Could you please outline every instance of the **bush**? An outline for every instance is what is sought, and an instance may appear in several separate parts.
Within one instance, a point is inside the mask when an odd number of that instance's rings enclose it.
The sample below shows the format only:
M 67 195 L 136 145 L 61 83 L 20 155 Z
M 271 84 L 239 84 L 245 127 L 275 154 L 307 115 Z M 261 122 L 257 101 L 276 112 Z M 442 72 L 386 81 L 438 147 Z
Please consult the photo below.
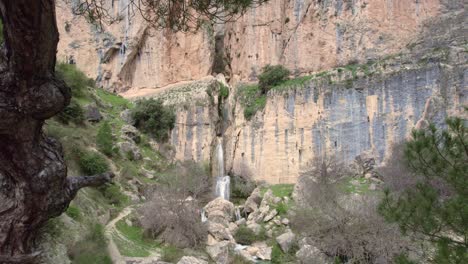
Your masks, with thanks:
M 241 225 L 237 230 L 234 235 L 234 237 L 237 243 L 244 245 L 250 245 L 254 242 L 258 240 L 257 239 L 255 232 L 251 230 L 251 229 L 244 225 Z
M 85 88 L 88 86 L 94 86 L 94 80 L 87 77 L 84 73 L 77 69 L 76 65 L 72 64 L 62 63 L 58 63 L 56 66 L 56 72 L 57 76 L 65 81 L 67 85 L 71 88 L 72 96 L 75 97 L 83 97 L 85 92 Z
M 76 100 L 72 99 L 69 105 L 64 108 L 56 117 L 58 121 L 64 124 L 67 124 L 71 122 L 77 124 L 83 124 L 84 120 L 85 120 L 83 108 L 80 106 Z
M 120 189 L 119 186 L 118 186 L 114 184 L 105 186 L 99 188 L 104 197 L 112 204 L 116 206 L 122 206 L 126 204 L 127 203 L 129 198 L 124 194 L 123 194 Z
M 70 205 L 67 210 L 66 213 L 68 216 L 75 220 L 79 220 L 81 216 L 81 213 L 79 208 L 75 206 L 71 205 Z
M 135 107 L 132 111 L 132 117 L 135 122 L 135 126 L 144 132 L 153 136 L 156 140 L 160 142 L 164 142 L 168 139 L 170 130 L 174 129 L 175 119 L 175 115 L 173 110 L 163 105 L 162 100 L 148 99 L 144 99 L 137 102 Z
M 167 246 L 162 249 L 162 261 L 168 262 L 171 263 L 177 263 L 184 255 L 184 254 L 183 250 L 173 246 Z
M 103 226 L 99 224 L 94 224 L 96 225 L 90 226 L 88 235 L 81 241 L 80 241 L 70 248 L 68 254 L 73 264 L 86 264 L 90 263 L 107 264 L 112 264 L 112 261 L 110 257 L 107 252 L 107 243 L 106 239 L 104 235 L 104 230 Z
M 255 242 L 258 241 L 263 241 L 267 239 L 266 230 L 262 227 L 261 231 L 257 234 L 245 225 L 244 225 L 239 226 L 239 227 L 234 235 L 234 237 L 237 243 L 244 245 L 250 245 Z
M 262 72 L 259 76 L 259 86 L 263 94 L 265 94 L 273 87 L 285 81 L 289 78 L 290 72 L 290 71 L 283 66 L 281 65 L 277 65 L 273 66 L 269 65 L 265 65 L 267 66 L 263 67 Z
M 258 110 L 262 110 L 266 104 L 266 95 L 261 93 L 260 88 L 256 85 L 241 85 L 238 90 L 238 98 L 244 108 L 244 116 L 248 121 L 253 117 Z
M 104 157 L 100 154 L 96 152 L 90 152 L 79 150 L 75 150 L 75 154 L 77 155 L 78 159 L 78 163 L 80 168 L 82 172 L 88 175 L 92 175 L 99 174 L 109 171 L 109 167 L 108 163 Z
M 248 179 L 239 176 L 235 176 L 233 177 L 232 178 L 232 196 L 233 198 L 242 199 L 247 199 L 256 187 L 256 186 L 255 182 L 254 182 L 247 178 Z
M 276 264 L 295 263 L 296 263 L 295 258 L 295 253 L 298 249 L 297 248 L 297 244 L 293 245 L 288 253 L 284 253 L 281 249 L 279 245 L 275 243 L 272 248 L 271 257 L 271 263 Z
M 98 130 L 96 138 L 96 144 L 98 149 L 103 153 L 108 156 L 112 156 L 114 153 L 114 147 L 113 149 L 114 140 L 112 134 L 111 128 L 108 122 L 104 122 L 100 127 Z
M 231 252 L 230 256 L 229 254 L 229 264 L 251 264 L 252 262 L 241 255 L 235 252 L 234 253 Z

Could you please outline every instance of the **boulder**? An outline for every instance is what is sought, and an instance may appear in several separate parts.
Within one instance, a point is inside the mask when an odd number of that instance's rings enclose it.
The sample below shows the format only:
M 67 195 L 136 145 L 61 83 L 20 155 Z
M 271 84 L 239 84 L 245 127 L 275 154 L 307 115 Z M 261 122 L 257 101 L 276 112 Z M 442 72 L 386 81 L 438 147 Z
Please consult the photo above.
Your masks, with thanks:
M 235 222 L 238 226 L 246 224 L 246 219 L 244 218 L 242 218 L 240 219 Z
M 208 203 L 204 208 L 207 218 L 209 221 L 222 224 L 226 227 L 228 227 L 229 221 L 230 223 L 233 219 L 234 213 L 234 204 L 220 197 L 219 197 L 214 200 Z
M 227 264 L 229 260 L 229 252 L 234 249 L 235 244 L 229 241 L 222 241 L 212 245 L 210 245 L 206 247 L 206 251 L 211 258 L 218 264 Z
M 247 227 L 248 228 L 252 230 L 255 234 L 259 234 L 261 231 L 261 225 L 260 225 L 256 223 L 250 223 L 252 224 L 248 224 Z
M 126 123 L 132 125 L 136 124 L 135 123 L 135 121 L 132 116 L 131 111 L 130 109 L 125 109 L 127 110 L 122 111 L 120 114 L 121 119 Z
M 263 220 L 265 222 L 267 222 L 273 219 L 278 213 L 276 209 L 274 209 L 272 210 L 266 214 L 266 215 Z
M 189 256 L 184 256 L 176 263 L 179 264 L 208 264 L 208 262 L 204 260 L 196 258 L 197 257 Z
M 133 160 L 140 160 L 142 159 L 142 155 L 139 148 L 138 147 L 133 141 L 122 141 L 124 142 L 119 142 L 117 145 L 119 148 L 121 155 L 125 156 L 123 157 L 128 157 Z
M 260 204 L 262 200 L 260 189 L 260 188 L 257 187 L 251 194 L 247 199 L 244 205 L 244 209 L 243 210 L 244 214 L 249 214 L 253 212 L 258 209 L 258 207 Z
M 219 223 L 208 221 L 207 228 L 208 233 L 216 240 L 219 241 L 227 240 L 231 240 L 233 239 L 231 234 L 227 228 L 221 224 Z
M 138 144 L 141 140 L 140 133 L 137 128 L 131 125 L 124 125 L 121 129 L 121 134 L 123 138 L 128 138 Z
M 288 218 L 285 218 L 281 220 L 281 223 L 284 225 L 289 225 L 290 222 Z
M 98 107 L 94 104 L 89 104 L 91 105 L 86 106 L 86 119 L 90 122 L 97 122 L 101 121 L 103 117 L 102 116 L 100 112 Z
M 299 263 L 302 264 L 324 264 L 329 263 L 327 260 L 326 256 L 318 249 L 317 248 L 310 245 L 303 245 L 296 253 L 296 257 Z
M 288 252 L 295 241 L 295 234 L 290 231 L 287 231 L 287 232 L 277 237 L 276 240 L 283 252 Z
M 257 251 L 255 255 L 258 259 L 263 260 L 271 260 L 272 247 L 270 247 L 264 242 L 256 242 L 251 245 L 256 248 L 257 248 Z

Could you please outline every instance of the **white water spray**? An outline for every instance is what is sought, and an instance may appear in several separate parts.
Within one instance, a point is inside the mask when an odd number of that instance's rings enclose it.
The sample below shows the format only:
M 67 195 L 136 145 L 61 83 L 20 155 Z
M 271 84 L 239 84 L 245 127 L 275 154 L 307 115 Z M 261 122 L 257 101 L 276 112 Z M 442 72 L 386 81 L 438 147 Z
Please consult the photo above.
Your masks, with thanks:
M 216 195 L 217 197 L 221 197 L 226 200 L 229 200 L 230 196 L 230 177 L 226 175 L 224 175 L 224 157 L 222 143 L 222 138 L 220 137 L 219 136 L 216 148 L 216 164 L 217 168 L 216 191 Z

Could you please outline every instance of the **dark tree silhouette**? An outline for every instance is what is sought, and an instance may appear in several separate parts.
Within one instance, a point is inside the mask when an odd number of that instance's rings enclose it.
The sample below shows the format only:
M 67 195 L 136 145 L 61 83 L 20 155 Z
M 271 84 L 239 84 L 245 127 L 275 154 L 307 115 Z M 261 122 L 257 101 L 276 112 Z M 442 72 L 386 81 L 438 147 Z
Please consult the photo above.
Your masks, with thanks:
M 4 42 L 0 50 L 0 263 L 35 263 L 40 253 L 35 251 L 35 239 L 40 228 L 48 219 L 58 216 L 65 210 L 80 188 L 100 185 L 110 181 L 114 174 L 108 173 L 93 176 L 71 177 L 67 178 L 67 169 L 60 144 L 55 140 L 44 135 L 42 128 L 45 120 L 54 116 L 70 103 L 70 89 L 55 75 L 56 53 L 59 36 L 56 23 L 54 0 L 0 0 L 0 13 L 3 24 Z M 266 1 L 240 0 L 204 0 L 200 1 L 182 0 L 155 1 L 151 0 L 131 0 L 128 8 L 143 16 L 148 23 L 152 23 L 156 27 L 167 27 L 177 30 L 185 30 L 197 24 L 195 18 L 221 19 L 233 17 L 245 11 L 247 7 Z M 78 13 L 100 21 L 106 21 L 105 0 L 74 0 L 74 10 Z

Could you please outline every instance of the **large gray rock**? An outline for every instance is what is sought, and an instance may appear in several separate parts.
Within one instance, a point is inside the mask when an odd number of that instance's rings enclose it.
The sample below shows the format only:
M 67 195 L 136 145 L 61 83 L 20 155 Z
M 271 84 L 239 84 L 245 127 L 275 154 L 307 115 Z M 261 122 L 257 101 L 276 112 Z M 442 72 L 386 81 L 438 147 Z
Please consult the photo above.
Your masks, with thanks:
M 207 226 L 208 233 L 214 238 L 218 241 L 229 240 L 233 240 L 232 234 L 230 232 L 228 228 L 227 228 L 222 224 L 214 222 L 208 221 Z
M 100 112 L 98 107 L 94 104 L 89 104 L 91 105 L 86 106 L 86 119 L 91 122 L 97 122 L 101 121 L 103 117 L 102 116 Z
M 287 232 L 277 237 L 276 240 L 283 252 L 288 252 L 295 241 L 295 234 L 290 231 Z
M 222 224 L 226 227 L 230 224 L 228 223 L 233 221 L 234 211 L 234 204 L 220 197 L 219 197 L 214 200 L 208 203 L 204 208 L 208 221 L 209 221 Z
M 260 204 L 262 200 L 260 189 L 260 188 L 257 187 L 251 194 L 247 199 L 244 205 L 244 207 L 243 211 L 245 214 L 249 214 L 253 212 L 258 209 L 258 207 Z
M 185 256 L 181 258 L 177 264 L 208 264 L 208 262 L 204 260 L 196 258 L 197 257 L 189 256 Z
M 125 141 L 123 142 L 119 142 L 117 145 L 122 156 L 127 157 L 128 157 L 133 160 L 140 160 L 142 159 L 142 155 L 139 148 L 138 147 L 133 141 Z
M 127 110 L 122 111 L 120 114 L 121 119 L 128 124 L 133 125 L 135 125 L 135 121 L 132 116 L 131 111 L 130 109 L 125 109 Z
M 135 143 L 139 143 L 141 141 L 140 132 L 137 128 L 131 125 L 124 125 L 121 129 L 121 134 L 123 138 L 128 138 L 135 142 Z
M 296 253 L 296 257 L 299 263 L 302 264 L 324 264 L 329 263 L 329 262 L 324 254 L 318 249 L 317 248 L 310 245 L 303 245 Z
M 229 252 L 234 249 L 235 244 L 229 241 L 222 241 L 210 246 L 206 246 L 206 251 L 208 254 L 212 259 L 214 261 L 218 264 L 227 264 L 229 260 Z

